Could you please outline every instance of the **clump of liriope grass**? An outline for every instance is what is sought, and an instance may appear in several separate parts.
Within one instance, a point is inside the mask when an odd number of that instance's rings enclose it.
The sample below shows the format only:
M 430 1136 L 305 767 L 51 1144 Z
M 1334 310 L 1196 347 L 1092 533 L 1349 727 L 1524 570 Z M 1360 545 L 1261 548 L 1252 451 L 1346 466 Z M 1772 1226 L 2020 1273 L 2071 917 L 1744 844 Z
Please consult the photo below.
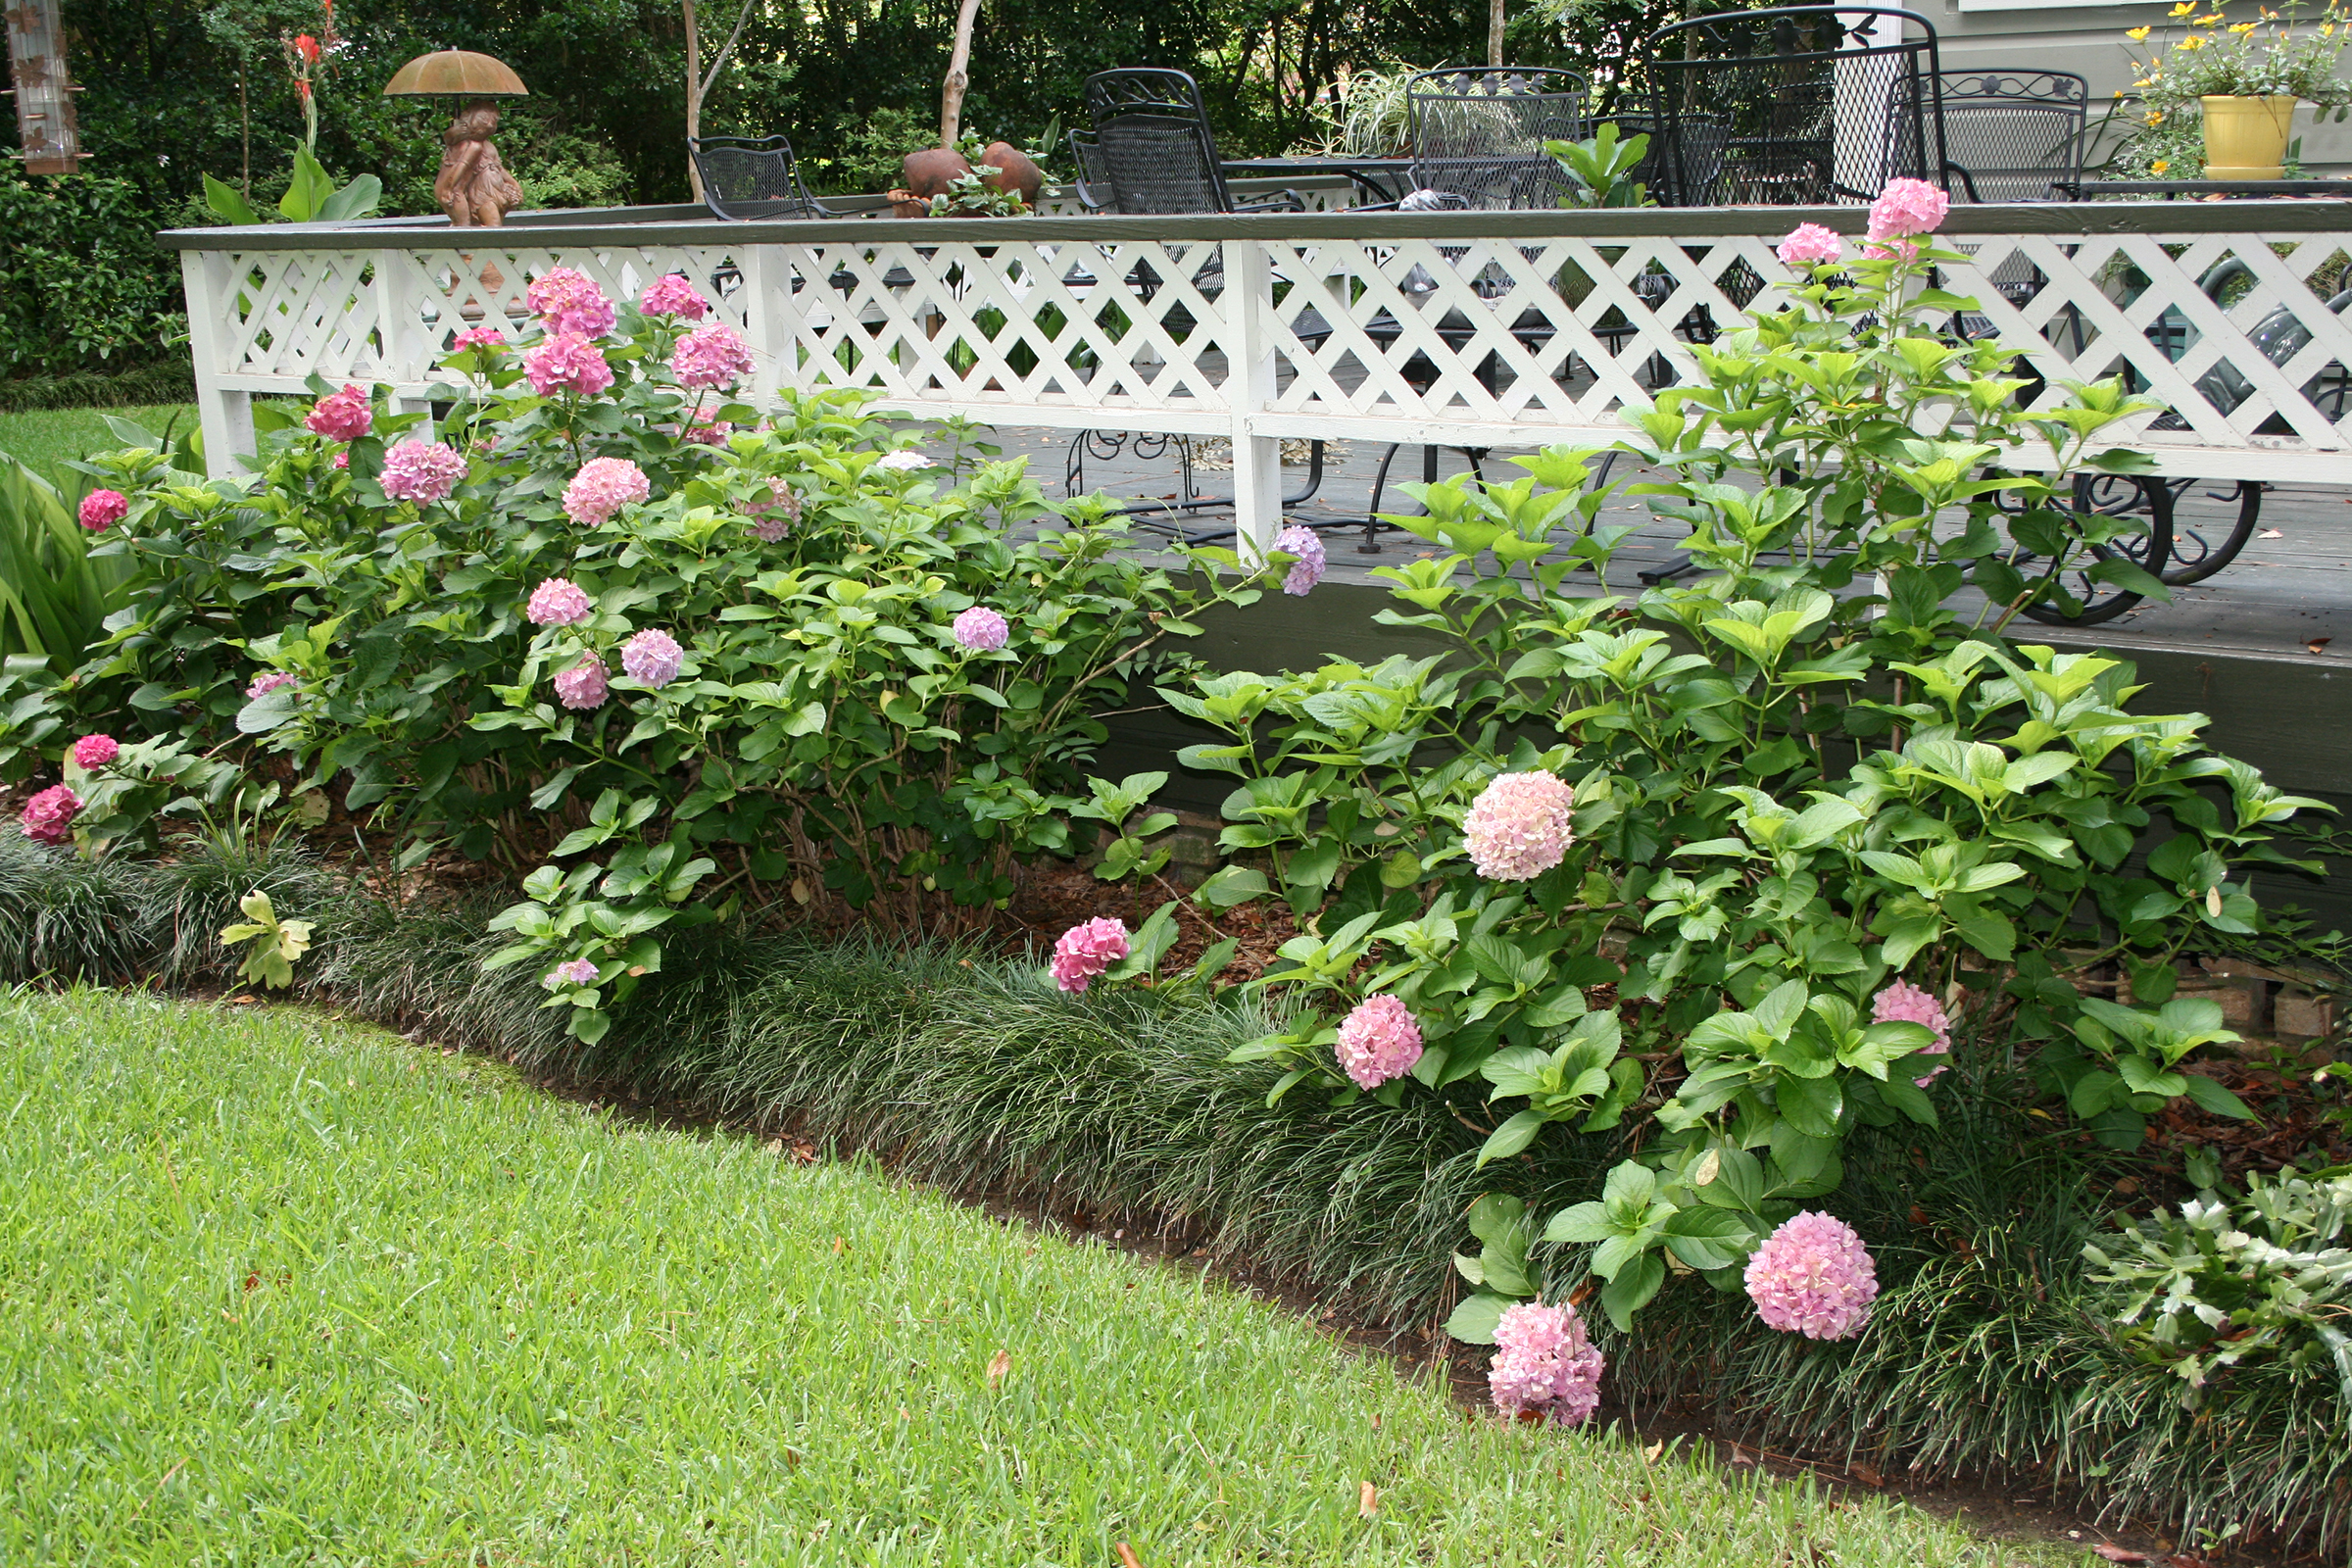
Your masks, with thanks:
M 1670 1289 L 1643 1314 L 1636 1340 L 1607 1344 L 1616 1394 L 1645 1402 L 1697 1395 L 1726 1431 L 1759 1445 L 1937 1478 L 1965 1474 L 2023 1481 L 2090 1496 L 2109 1519 L 2137 1516 L 2337 1551 L 2352 1524 L 2352 1452 L 2341 1440 L 2349 1413 L 2330 1379 L 2293 1375 L 2275 1362 L 2239 1365 L 2211 1380 L 2192 1405 L 2171 1370 L 2138 1362 L 2116 1347 L 2105 1323 L 2114 1306 L 2089 1281 L 2081 1249 L 2111 1222 L 2100 1201 L 2113 1180 L 2025 1116 L 2000 1065 L 1963 1065 L 1959 1092 L 1939 1097 L 1941 1127 L 1862 1134 L 1847 1145 L 1845 1186 L 1826 1200 L 1865 1236 L 1883 1286 L 1866 1330 L 1851 1342 L 1824 1345 L 1763 1329 L 1744 1297 Z
M 0 830 L 0 981 L 17 982 L 46 976 L 115 982 L 130 980 L 148 957 L 149 938 L 140 920 L 135 865 L 117 857 L 92 860 L 54 850 Z

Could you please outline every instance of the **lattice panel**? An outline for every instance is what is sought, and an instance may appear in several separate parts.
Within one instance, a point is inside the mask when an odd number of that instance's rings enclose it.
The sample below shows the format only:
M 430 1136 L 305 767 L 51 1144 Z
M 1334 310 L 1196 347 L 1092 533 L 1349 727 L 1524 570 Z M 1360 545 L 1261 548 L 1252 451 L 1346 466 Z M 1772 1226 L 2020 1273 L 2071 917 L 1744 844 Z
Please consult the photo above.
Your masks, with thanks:
M 795 248 L 791 253 L 801 382 L 877 388 L 894 407 L 927 403 L 1001 405 L 1015 422 L 1021 409 L 1215 412 L 1223 409 L 1231 331 L 1224 318 L 1225 260 L 1221 245 L 970 245 Z
M 1357 239 L 1300 237 L 1281 214 L 1252 219 L 1247 240 L 1055 240 L 1053 220 L 1027 220 L 1017 241 L 929 244 L 856 234 L 858 243 L 751 244 L 714 222 L 709 244 L 590 248 L 564 244 L 561 230 L 508 230 L 476 250 L 243 251 L 209 255 L 191 308 L 212 325 L 199 335 L 205 392 L 298 389 L 309 376 L 388 383 L 413 396 L 439 377 L 435 364 L 456 331 L 483 321 L 522 330 L 528 278 L 558 264 L 585 270 L 616 298 L 635 298 L 658 275 L 685 272 L 753 344 L 762 384 L 869 386 L 895 408 L 978 411 L 989 418 L 1142 430 L 1245 426 L 1253 435 L 1330 434 L 1350 419 L 1410 425 L 1442 440 L 1446 425 L 1528 432 L 1612 429 L 1620 410 L 1693 370 L 1691 345 L 1769 302 L 1788 275 L 1771 252 L 1788 216 L 1759 213 L 1756 235 Z M 2281 472 L 2352 482 L 2352 322 L 2341 317 L 2352 233 L 2094 233 L 1967 235 L 1944 286 L 1982 302 L 1959 325 L 2022 351 L 2055 402 L 2064 382 L 2121 374 L 2163 407 L 2116 432 L 2180 470 L 2257 478 Z M 1271 379 L 1236 375 L 1234 367 L 1270 365 Z

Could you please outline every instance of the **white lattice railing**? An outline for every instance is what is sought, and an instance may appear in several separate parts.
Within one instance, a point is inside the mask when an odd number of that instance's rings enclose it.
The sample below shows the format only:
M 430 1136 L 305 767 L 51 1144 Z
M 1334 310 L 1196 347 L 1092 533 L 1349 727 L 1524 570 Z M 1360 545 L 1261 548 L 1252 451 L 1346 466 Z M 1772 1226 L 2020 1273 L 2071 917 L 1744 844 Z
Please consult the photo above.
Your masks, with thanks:
M 1012 424 L 1229 435 L 1245 534 L 1264 540 L 1279 523 L 1279 440 L 1294 437 L 1502 446 L 1617 440 L 1620 410 L 1692 370 L 1691 335 L 1731 322 L 1788 276 L 1770 247 L 1800 220 L 1855 231 L 1863 215 L 1852 209 L 1368 214 L 723 223 L 639 210 L 462 234 L 424 222 L 179 231 L 207 448 L 218 466 L 251 447 L 250 396 L 302 390 L 308 377 L 379 383 L 405 401 L 424 398 L 450 336 L 477 320 L 518 324 L 527 277 L 558 263 L 583 269 L 619 296 L 672 270 L 701 282 L 756 350 L 760 387 L 856 385 L 877 389 L 887 408 Z M 2352 203 L 2265 201 L 2222 204 L 2097 204 L 1958 209 L 1945 230 L 1973 259 L 1944 280 L 2050 384 L 2129 371 L 2169 413 L 2139 416 L 2130 436 L 2171 473 L 2352 484 L 2351 322 L 2335 315 L 2352 253 Z

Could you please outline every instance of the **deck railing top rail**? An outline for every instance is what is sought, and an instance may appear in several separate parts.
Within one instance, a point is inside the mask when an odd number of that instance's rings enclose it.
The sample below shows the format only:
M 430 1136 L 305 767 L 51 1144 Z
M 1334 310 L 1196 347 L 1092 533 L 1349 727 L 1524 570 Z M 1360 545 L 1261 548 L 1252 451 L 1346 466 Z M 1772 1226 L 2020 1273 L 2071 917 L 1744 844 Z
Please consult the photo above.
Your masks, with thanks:
M 1857 235 L 1867 213 L 1840 208 L 1296 214 L 715 222 L 678 207 L 532 215 L 503 230 L 454 229 L 433 220 L 184 230 L 164 236 L 182 254 L 207 448 L 219 467 L 251 447 L 250 397 L 302 391 L 313 378 L 373 382 L 412 402 L 452 377 L 439 365 L 456 332 L 482 321 L 522 328 L 527 279 L 559 264 L 585 270 L 617 299 L 671 271 L 692 277 L 754 349 L 757 389 L 865 386 L 892 409 L 997 423 L 1230 435 L 1244 532 L 1265 540 L 1279 523 L 1279 441 L 1295 437 L 1505 447 L 1616 442 L 1624 411 L 1694 371 L 1694 348 L 1795 281 L 1772 248 L 1798 221 Z M 2218 203 L 2099 202 L 1956 208 L 1942 233 L 1968 259 L 1947 269 L 1942 286 L 1980 302 L 1952 326 L 2022 354 L 2039 401 L 2057 401 L 2065 382 L 2122 374 L 2163 411 L 2137 416 L 2123 436 L 2173 474 L 2352 484 L 2352 202 L 2328 199 Z

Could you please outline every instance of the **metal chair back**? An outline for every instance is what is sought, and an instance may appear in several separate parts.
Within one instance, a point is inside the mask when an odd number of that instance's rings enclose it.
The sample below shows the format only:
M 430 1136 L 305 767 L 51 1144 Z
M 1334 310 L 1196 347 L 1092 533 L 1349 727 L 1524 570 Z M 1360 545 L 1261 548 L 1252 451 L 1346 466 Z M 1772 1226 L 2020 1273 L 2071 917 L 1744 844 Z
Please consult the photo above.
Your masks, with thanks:
M 1100 212 L 1116 206 L 1116 196 L 1107 162 L 1096 137 L 1088 132 L 1073 130 L 1067 134 L 1076 173 L 1073 183 L 1080 205 L 1090 212 Z
M 718 137 L 689 138 L 690 155 L 701 177 L 706 204 L 722 220 L 824 218 L 834 216 L 808 192 L 800 175 L 789 138 L 779 135 L 762 138 Z
M 1577 140 L 1589 135 L 1589 81 L 1575 72 L 1545 68 L 1494 67 L 1417 73 L 1406 84 L 1413 187 L 1460 195 L 1467 207 L 1486 210 L 1555 208 L 1566 184 L 1556 163 L 1543 149 L 1546 140 Z
M 1227 213 L 1235 210 L 1198 85 L 1186 72 L 1153 68 L 1125 68 L 1095 74 L 1085 83 L 1085 100 L 1117 213 L 1125 214 Z
M 1687 21 L 1661 29 L 1647 45 L 1645 69 L 1663 148 L 1655 148 L 1653 193 L 1666 206 L 1814 205 L 1870 201 L 1888 177 L 1907 176 L 1941 182 L 1945 161 L 1936 37 L 1932 23 L 1914 12 L 1882 6 L 1823 5 L 1734 12 Z
M 1975 202 L 2045 201 L 2059 197 L 2053 183 L 2082 179 L 2087 139 L 2087 82 L 2079 74 L 2055 71 L 1985 70 L 1940 72 L 1935 84 L 1941 103 L 1945 161 L 1955 193 Z M 1889 141 L 1899 146 L 1922 119 L 1905 105 L 1890 105 Z M 1899 155 L 1904 163 L 1918 161 L 1905 152 Z

